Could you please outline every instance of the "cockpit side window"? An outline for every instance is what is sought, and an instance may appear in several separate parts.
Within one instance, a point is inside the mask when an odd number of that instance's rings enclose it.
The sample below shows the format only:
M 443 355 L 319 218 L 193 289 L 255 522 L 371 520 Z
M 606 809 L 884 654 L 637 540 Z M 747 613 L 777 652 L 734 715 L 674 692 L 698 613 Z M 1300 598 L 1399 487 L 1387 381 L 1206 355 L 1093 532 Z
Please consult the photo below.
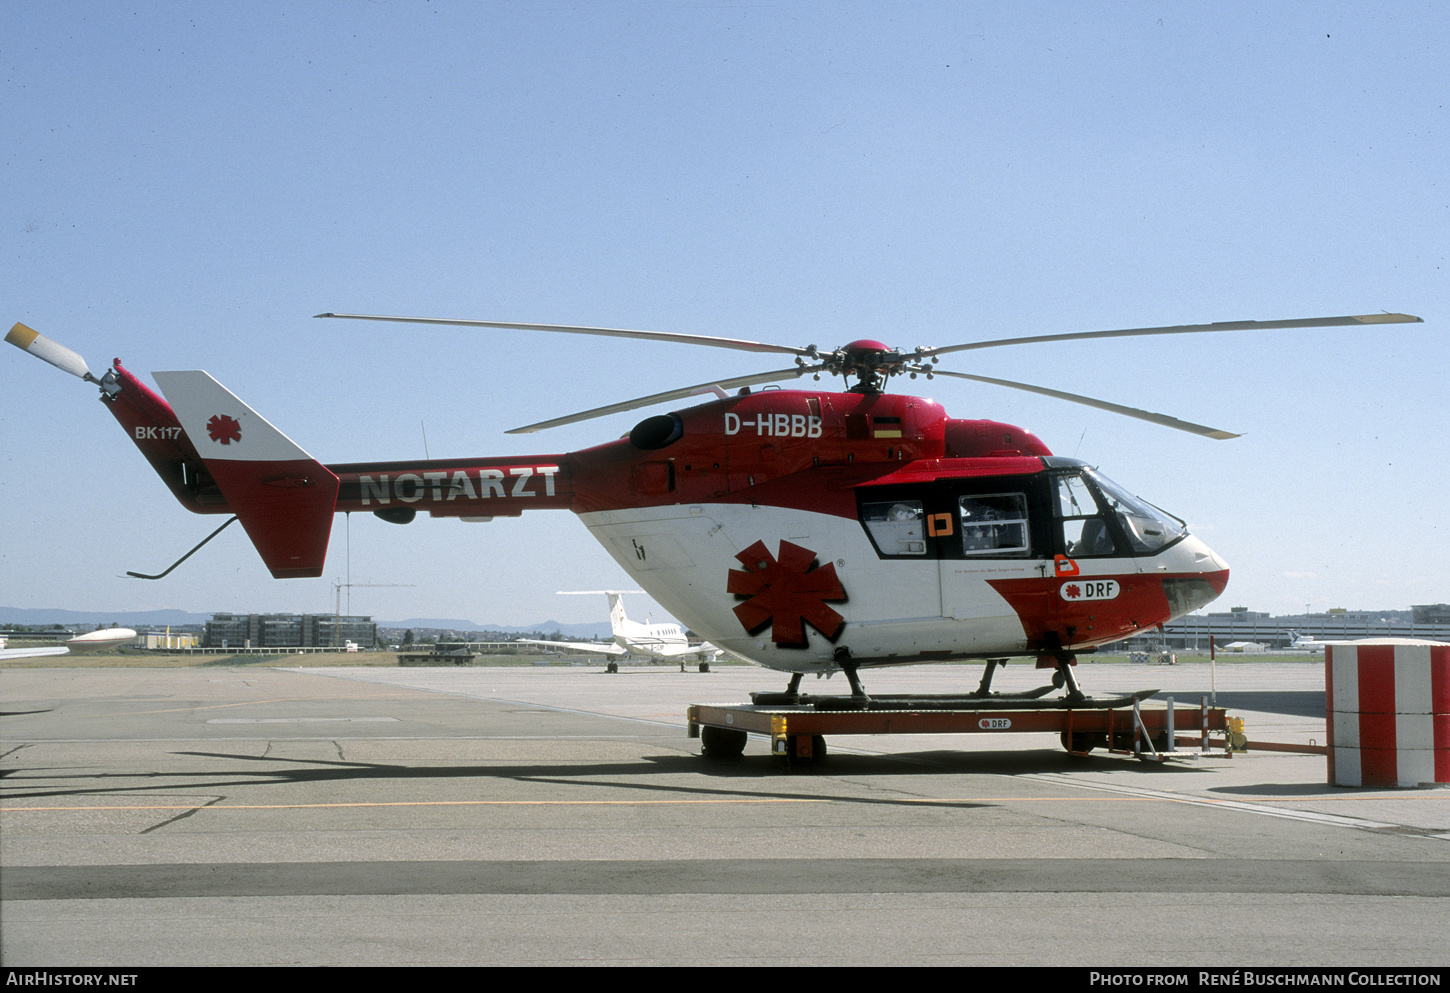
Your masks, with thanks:
M 1058 476 L 1056 480 L 1057 506 L 1063 552 L 1070 557 L 1112 556 L 1116 551 L 1116 544 L 1102 516 L 1098 501 L 1080 474 Z
M 1058 504 L 1058 516 L 1064 519 L 1094 515 L 1099 512 L 1097 502 L 1081 477 L 1076 475 L 1058 477 L 1057 482 Z
M 1062 521 L 1063 540 L 1065 553 L 1071 557 L 1111 556 L 1115 551 L 1115 543 L 1105 524 L 1101 518 L 1076 518 Z

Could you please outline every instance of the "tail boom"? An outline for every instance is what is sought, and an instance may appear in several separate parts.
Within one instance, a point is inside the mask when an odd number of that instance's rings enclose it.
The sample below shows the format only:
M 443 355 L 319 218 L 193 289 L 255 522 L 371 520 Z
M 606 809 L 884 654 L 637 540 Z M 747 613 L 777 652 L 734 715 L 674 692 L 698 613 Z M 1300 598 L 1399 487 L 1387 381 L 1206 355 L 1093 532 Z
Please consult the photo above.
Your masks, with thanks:
M 142 454 L 183 506 L 196 513 L 207 514 L 231 513 L 226 500 L 205 472 L 203 461 L 169 404 L 123 366 L 119 358 L 114 360 L 112 369 L 101 381 L 103 402 Z
M 236 514 L 273 576 L 280 578 L 321 576 L 335 512 L 369 511 L 390 522 L 407 523 L 421 510 L 433 516 L 479 519 L 518 516 L 526 509 L 575 509 L 574 457 L 554 455 L 436 461 L 380 462 L 324 466 L 202 370 L 154 373 L 162 392 L 156 393 L 115 359 L 112 368 L 98 379 L 79 354 L 24 325 L 16 323 L 4 340 L 65 372 L 99 386 L 103 403 L 181 505 L 197 514 Z
M 489 518 L 518 516 L 528 509 L 571 509 L 574 498 L 573 477 L 569 455 L 555 455 L 427 461 L 342 464 L 328 466 L 341 480 L 337 511 L 368 511 L 387 518 L 403 510 L 424 511 L 435 517 Z

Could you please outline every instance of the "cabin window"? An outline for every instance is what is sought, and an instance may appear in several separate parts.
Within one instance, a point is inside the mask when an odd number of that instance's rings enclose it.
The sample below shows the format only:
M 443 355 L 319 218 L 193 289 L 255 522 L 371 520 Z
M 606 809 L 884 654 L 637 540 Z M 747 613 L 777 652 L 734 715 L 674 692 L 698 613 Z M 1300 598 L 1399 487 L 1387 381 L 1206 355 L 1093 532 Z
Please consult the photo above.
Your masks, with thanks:
M 927 555 L 926 524 L 922 501 L 913 498 L 894 501 L 864 503 L 861 508 L 861 518 L 881 554 L 889 556 L 923 556 Z
M 958 504 L 963 555 L 1024 557 L 1030 554 L 1030 546 L 1026 495 L 1021 493 L 1001 493 L 997 494 L 973 494 L 959 497 Z
M 1013 476 L 948 478 L 858 490 L 859 520 L 882 559 L 975 560 L 1042 558 L 1052 544 L 1053 499 L 1046 474 Z

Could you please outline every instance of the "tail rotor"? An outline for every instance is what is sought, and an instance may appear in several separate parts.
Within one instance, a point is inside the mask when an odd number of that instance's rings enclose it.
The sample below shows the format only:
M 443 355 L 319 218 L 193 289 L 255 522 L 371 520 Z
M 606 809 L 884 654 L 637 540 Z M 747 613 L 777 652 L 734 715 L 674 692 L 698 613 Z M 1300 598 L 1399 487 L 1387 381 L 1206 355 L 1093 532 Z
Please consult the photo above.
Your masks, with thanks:
M 99 384 L 100 380 L 94 376 L 83 358 L 76 352 L 40 334 L 22 323 L 16 323 L 5 337 L 6 341 L 58 368 L 85 381 Z

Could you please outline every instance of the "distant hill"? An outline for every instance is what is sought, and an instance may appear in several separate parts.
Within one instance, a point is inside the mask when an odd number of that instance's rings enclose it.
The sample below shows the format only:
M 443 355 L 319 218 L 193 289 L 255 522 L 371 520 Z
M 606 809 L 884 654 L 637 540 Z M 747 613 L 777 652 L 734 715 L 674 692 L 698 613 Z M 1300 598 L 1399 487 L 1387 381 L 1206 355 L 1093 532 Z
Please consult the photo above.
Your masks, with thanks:
M 466 631 L 481 630 L 514 630 L 485 625 L 481 625 L 470 620 L 442 618 L 413 618 L 397 621 L 376 621 L 381 626 L 403 628 L 422 628 Z
M 68 627 L 93 627 L 99 624 L 115 624 L 126 627 L 146 627 L 172 625 L 195 625 L 204 624 L 211 619 L 212 614 L 200 614 L 177 610 L 99 612 L 69 610 L 53 608 L 19 608 L 0 606 L 0 626 L 20 625 L 43 626 L 58 624 Z
M 213 613 L 197 613 L 175 610 L 97 612 L 47 608 L 19 608 L 0 606 L 0 629 L 14 625 L 35 626 L 61 625 L 68 628 L 90 629 L 102 624 L 143 629 L 171 626 L 202 626 L 212 618 Z M 478 631 L 495 631 L 507 633 L 548 632 L 557 631 L 570 639 L 609 637 L 610 627 L 607 620 L 585 624 L 564 624 L 551 620 L 527 626 L 504 626 L 461 619 L 417 618 L 394 621 L 373 618 L 380 628 L 453 630 L 461 632 Z
M 529 626 L 505 626 L 452 619 L 414 618 L 401 621 L 377 621 L 379 628 L 411 629 L 420 631 L 436 630 L 466 632 L 473 631 L 481 632 L 488 631 L 510 634 L 519 634 L 539 632 L 551 633 L 556 631 L 569 639 L 584 639 L 607 638 L 612 634 L 608 621 L 584 624 L 565 624 L 551 620 Z

